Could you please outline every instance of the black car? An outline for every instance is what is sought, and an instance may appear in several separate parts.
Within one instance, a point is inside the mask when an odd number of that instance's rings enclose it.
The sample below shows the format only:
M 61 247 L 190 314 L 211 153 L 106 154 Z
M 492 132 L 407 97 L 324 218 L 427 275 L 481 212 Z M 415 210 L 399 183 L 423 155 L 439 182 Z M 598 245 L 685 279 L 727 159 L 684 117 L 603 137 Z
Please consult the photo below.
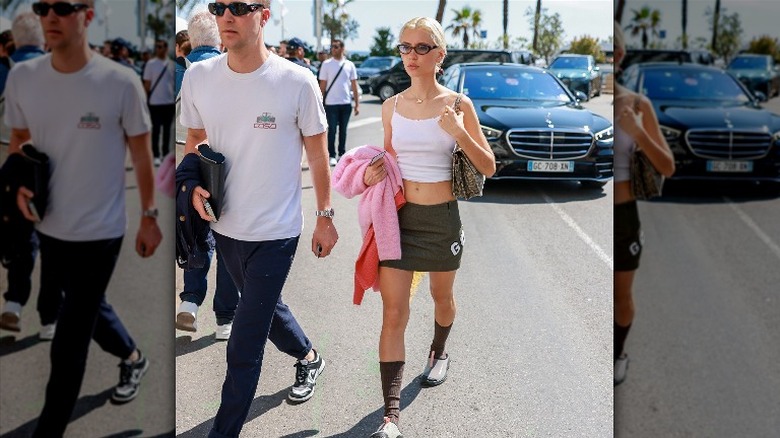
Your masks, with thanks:
M 688 63 L 646 63 L 631 66 L 622 75 L 621 82 L 628 88 L 646 95 L 652 102 L 663 134 L 675 157 L 676 170 L 672 179 L 711 179 L 765 181 L 780 181 L 780 116 L 761 107 L 758 98 L 750 94 L 749 90 L 732 75 L 719 68 Z
M 483 131 L 495 155 L 497 170 L 493 178 L 506 178 L 580 181 L 586 186 L 602 187 L 613 175 L 613 127 L 609 120 L 582 107 L 576 97 L 553 75 L 545 69 L 517 64 L 481 63 L 455 64 L 445 71 L 442 81 L 446 87 L 466 94 L 473 102 Z
M 387 70 L 401 62 L 401 58 L 397 56 L 371 56 L 362 62 L 357 69 L 358 82 L 364 94 L 369 94 L 370 92 L 369 79 L 378 75 L 382 72 Z
M 741 54 L 732 59 L 726 69 L 730 73 L 744 83 L 751 92 L 760 91 L 768 98 L 780 94 L 780 74 L 772 56 L 768 55 L 752 54 Z
M 704 50 L 678 50 L 656 49 L 628 49 L 621 64 L 621 69 L 624 69 L 634 64 L 653 62 L 664 62 L 695 63 L 705 65 L 713 65 L 715 60 L 711 52 Z
M 555 58 L 548 68 L 557 77 L 572 91 L 581 91 L 587 96 L 585 100 L 589 100 L 593 96 L 599 96 L 601 93 L 601 75 L 592 55 L 570 54 L 563 54 Z
M 454 64 L 466 62 L 482 62 L 486 61 L 505 62 L 519 62 L 533 59 L 523 52 L 516 52 L 492 50 L 459 50 L 453 49 L 447 51 L 447 55 L 444 59 L 442 67 L 445 69 L 449 66 Z M 398 64 L 374 77 L 369 79 L 369 83 L 370 93 L 377 96 L 383 101 L 403 90 L 407 88 L 411 85 L 411 79 L 405 70 L 403 63 L 399 62 Z

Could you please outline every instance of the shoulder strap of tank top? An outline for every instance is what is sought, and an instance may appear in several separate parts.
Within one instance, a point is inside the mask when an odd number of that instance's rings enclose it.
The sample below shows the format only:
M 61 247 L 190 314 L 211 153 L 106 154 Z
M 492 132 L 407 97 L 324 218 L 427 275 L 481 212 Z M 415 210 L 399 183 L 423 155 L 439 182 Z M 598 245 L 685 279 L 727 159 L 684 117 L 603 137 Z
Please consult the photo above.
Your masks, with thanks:
M 396 112 L 396 110 L 399 93 L 394 96 L 394 103 L 393 112 Z

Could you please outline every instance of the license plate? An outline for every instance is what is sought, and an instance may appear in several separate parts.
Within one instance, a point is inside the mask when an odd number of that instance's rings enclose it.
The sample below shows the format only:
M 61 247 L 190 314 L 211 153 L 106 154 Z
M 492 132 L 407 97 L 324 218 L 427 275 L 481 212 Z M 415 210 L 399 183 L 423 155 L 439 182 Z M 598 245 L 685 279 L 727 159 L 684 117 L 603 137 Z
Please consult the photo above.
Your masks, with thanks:
M 707 161 L 707 171 L 712 172 L 751 172 L 753 169 L 753 162 L 749 161 Z
M 529 161 L 527 165 L 527 170 L 530 172 L 574 172 L 574 161 Z

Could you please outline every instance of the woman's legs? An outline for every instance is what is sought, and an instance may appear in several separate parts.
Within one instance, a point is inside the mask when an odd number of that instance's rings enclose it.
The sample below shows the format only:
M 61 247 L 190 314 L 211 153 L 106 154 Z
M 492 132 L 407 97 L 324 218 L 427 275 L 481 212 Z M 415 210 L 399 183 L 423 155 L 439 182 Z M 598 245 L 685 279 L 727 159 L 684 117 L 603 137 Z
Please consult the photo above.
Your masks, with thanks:
M 385 407 L 385 416 L 397 425 L 400 415 L 400 396 L 405 356 L 404 334 L 409 319 L 410 309 L 409 303 L 413 272 L 384 267 L 379 267 L 379 280 L 383 305 L 383 321 L 379 345 L 380 369 Z
M 437 359 L 443 359 L 447 357 L 445 347 L 448 336 L 456 315 L 456 305 L 454 297 L 453 288 L 456 270 L 446 272 L 430 272 L 430 277 L 431 295 L 434 301 L 435 311 L 435 323 L 434 336 L 430 350 Z
M 626 338 L 634 317 L 634 305 L 632 295 L 632 286 L 634 277 L 636 271 L 615 271 L 614 278 L 614 321 L 615 325 L 614 342 L 614 358 L 617 359 L 622 354 Z

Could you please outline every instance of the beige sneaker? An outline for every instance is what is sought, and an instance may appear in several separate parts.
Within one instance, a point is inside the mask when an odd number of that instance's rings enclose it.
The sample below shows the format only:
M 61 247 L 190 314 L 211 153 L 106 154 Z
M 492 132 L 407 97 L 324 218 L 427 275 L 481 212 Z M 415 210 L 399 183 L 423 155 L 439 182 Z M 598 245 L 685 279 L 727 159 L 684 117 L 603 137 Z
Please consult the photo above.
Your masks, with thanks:
M 384 423 L 380 426 L 378 430 L 370 435 L 370 438 L 404 438 L 400 431 L 397 425 L 391 421 L 388 417 L 384 417 Z
M 184 301 L 180 305 L 176 318 L 175 325 L 176 329 L 191 332 L 197 332 L 197 316 L 198 307 L 195 303 Z
M 3 312 L 0 316 L 0 329 L 2 329 L 14 332 L 20 332 L 20 315 L 22 308 L 21 304 L 11 301 L 7 301 L 4 307 Z

